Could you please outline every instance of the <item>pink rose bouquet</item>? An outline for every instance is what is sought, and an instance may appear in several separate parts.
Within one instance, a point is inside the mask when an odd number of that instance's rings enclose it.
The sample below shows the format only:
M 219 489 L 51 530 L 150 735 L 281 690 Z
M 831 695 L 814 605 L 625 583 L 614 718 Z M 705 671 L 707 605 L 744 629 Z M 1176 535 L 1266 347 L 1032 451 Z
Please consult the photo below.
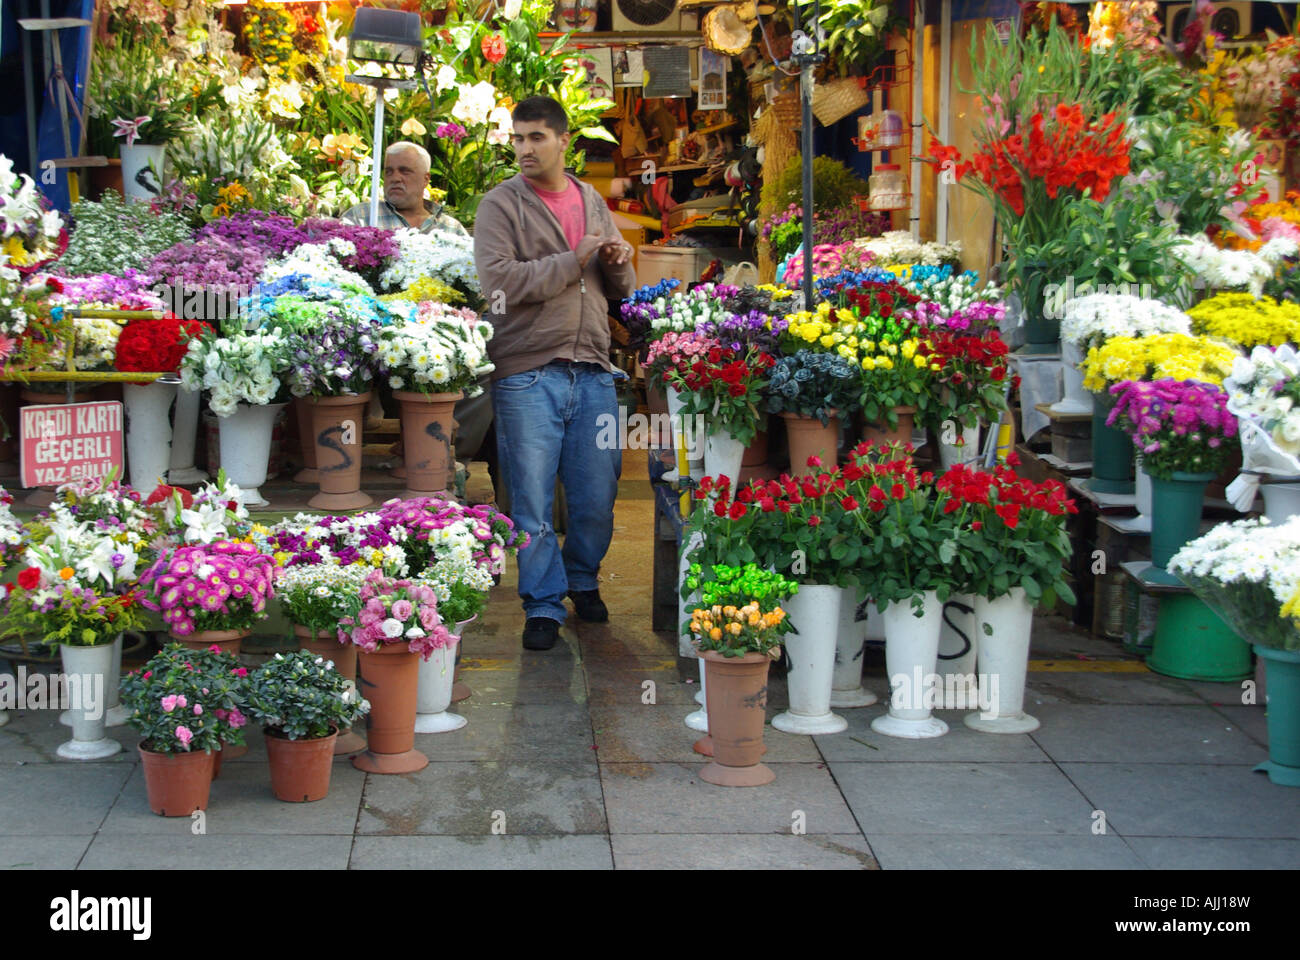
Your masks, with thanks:
M 695 331 L 681 332 L 669 331 L 650 344 L 644 366 L 654 380 L 662 380 L 668 371 L 675 370 L 682 372 L 689 370 L 695 360 L 707 356 L 710 349 L 721 345 L 718 340 L 702 332 Z
M 431 586 L 410 581 L 385 577 L 380 571 L 373 571 L 363 582 L 360 590 L 352 605 L 352 613 L 341 619 L 338 634 L 340 642 L 350 642 L 367 652 L 375 652 L 383 645 L 406 643 L 409 650 L 428 660 L 435 650 L 455 646 L 456 638 L 443 623 L 439 614 L 437 594 Z
M 179 547 L 163 555 L 141 577 L 141 584 L 149 588 L 141 595 L 141 603 L 148 609 L 161 613 L 173 635 L 186 636 L 198 630 L 219 629 L 246 629 L 266 616 L 267 602 L 274 597 L 273 580 L 274 560 L 249 543 L 219 540 L 209 544 Z
M 1131 436 L 1137 451 L 1143 458 L 1143 467 L 1150 476 L 1171 480 L 1174 472 L 1217 473 L 1224 468 L 1231 447 L 1223 442 L 1237 437 L 1237 419 L 1227 408 L 1228 395 L 1218 386 L 1194 380 L 1161 379 L 1153 381 L 1122 381 L 1109 388 L 1117 403 L 1106 420 L 1108 426 L 1118 426 Z

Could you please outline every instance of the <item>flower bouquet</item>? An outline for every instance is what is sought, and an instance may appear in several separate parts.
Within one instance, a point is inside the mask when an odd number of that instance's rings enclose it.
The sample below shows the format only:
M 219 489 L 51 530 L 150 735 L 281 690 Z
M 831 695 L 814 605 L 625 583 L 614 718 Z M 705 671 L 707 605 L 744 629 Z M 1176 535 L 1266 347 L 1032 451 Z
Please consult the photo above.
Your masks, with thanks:
M 816 418 L 825 427 L 833 417 L 850 416 L 859 406 L 860 382 L 859 365 L 837 353 L 802 349 L 778 358 L 772 367 L 766 391 L 767 409 L 770 413 L 791 414 L 806 418 Z M 792 464 L 799 465 L 807 458 L 791 453 Z
M 1231 373 L 1234 361 L 1239 355 L 1230 345 L 1207 337 L 1173 333 L 1139 337 L 1123 336 L 1108 339 L 1101 345 L 1090 348 L 1084 362 L 1084 386 L 1095 393 L 1103 393 L 1116 383 L 1128 380 L 1154 380 L 1158 379 L 1197 380 L 1218 386 Z
M 653 320 L 661 316 L 662 308 L 658 302 L 666 300 L 681 283 L 677 278 L 666 278 L 652 285 L 646 285 L 636 289 L 620 306 L 620 318 L 630 337 L 629 344 L 636 348 L 642 348 L 652 337 Z
M 373 568 L 366 564 L 315 563 L 294 565 L 276 569 L 275 586 L 276 599 L 290 623 L 306 628 L 311 636 L 327 633 L 333 638 L 341 618 L 345 616 L 350 608 L 348 597 L 359 592 L 363 581 Z
M 394 234 L 396 253 L 379 276 L 376 287 L 385 291 L 405 289 L 421 278 L 432 278 L 448 284 L 469 298 L 471 303 L 479 304 L 483 299 L 473 255 L 473 242 L 471 238 L 441 230 L 425 233 L 412 229 L 403 229 Z
M 53 277 L 24 282 L 17 271 L 0 265 L 0 364 L 23 369 L 37 369 L 59 357 L 62 347 L 58 328 L 62 318 L 62 309 L 51 305 L 51 296 L 62 289 L 60 281 Z
M 64 252 L 69 239 L 62 218 L 57 210 L 52 210 L 28 174 L 14 174 L 12 160 L 0 154 L 0 205 L 4 211 L 3 241 L 0 245 L 0 267 L 8 267 L 23 275 L 31 274 Z
M 714 651 L 727 658 L 741 657 L 748 653 L 759 653 L 777 659 L 783 637 L 792 628 L 781 607 L 782 601 L 798 592 L 799 584 L 780 575 L 750 563 L 738 567 L 716 564 L 710 566 L 710 575 L 704 575 L 698 564 L 692 564 L 685 587 L 692 592 L 699 592 L 699 606 L 692 609 L 688 629 L 700 651 Z
M 707 427 L 705 443 L 706 472 L 735 474 L 739 472 L 744 447 L 751 443 L 761 420 L 758 404 L 767 383 L 766 374 L 774 362 L 772 355 L 751 347 L 742 353 L 723 347 L 713 347 L 703 356 L 695 358 L 685 371 L 668 370 L 667 381 L 681 392 L 684 415 L 705 415 Z M 722 466 L 721 470 L 711 469 L 710 461 Z
M 1232 375 L 1224 381 L 1224 389 L 1228 391 L 1227 409 L 1238 417 L 1244 472 L 1227 487 L 1227 496 L 1240 511 L 1249 510 L 1253 504 L 1261 473 L 1290 478 L 1300 476 L 1300 355 L 1288 344 L 1273 349 L 1263 346 L 1255 347 L 1248 358 L 1238 357 L 1234 362 Z M 1275 522 L 1300 511 L 1296 498 L 1300 486 L 1293 482 L 1263 484 L 1267 515 Z
M 191 341 L 181 365 L 182 382 L 187 390 L 206 390 L 210 392 L 210 409 L 220 417 L 231 417 L 240 404 L 263 406 L 279 402 L 288 389 L 281 378 L 291 370 L 293 361 L 288 340 L 282 331 L 277 329 L 224 336 L 206 335 Z
M 107 191 L 99 201 L 79 200 L 71 206 L 71 216 L 77 227 L 54 268 L 61 274 L 71 276 L 99 274 L 126 275 L 128 270 L 142 270 L 146 263 L 162 251 L 190 240 L 191 228 L 183 217 L 170 213 L 155 214 L 147 204 L 124 201 L 116 191 Z M 142 281 L 141 286 L 151 285 Z
M 217 481 L 204 483 L 193 493 L 183 488 L 160 485 L 147 498 L 144 505 L 155 513 L 157 528 L 162 533 L 162 549 L 185 544 L 209 544 L 217 540 L 233 540 L 245 538 L 251 529 L 248 511 L 240 502 L 241 490 L 227 479 L 224 471 L 219 471 Z
M 464 506 L 456 502 L 437 498 L 386 501 L 377 513 L 381 527 L 401 537 L 410 569 L 418 572 L 440 562 L 451 560 L 479 566 L 491 574 L 502 574 L 507 555 L 524 548 L 529 540 L 527 533 L 517 530 L 509 517 L 491 505 Z
M 20 552 L 26 541 L 22 522 L 12 514 L 13 495 L 7 490 L 0 486 L 0 568 L 7 566 Z
M 1127 432 L 1143 459 L 1143 469 L 1154 478 L 1169 480 L 1179 473 L 1196 474 L 1201 473 L 1218 474 L 1227 462 L 1231 447 L 1224 442 L 1237 436 L 1237 419 L 1227 408 L 1228 396 L 1221 388 L 1193 380 L 1162 379 L 1154 381 L 1123 381 L 1112 386 L 1109 393 L 1117 399 L 1107 418 L 1107 426 L 1119 426 Z
M 1170 333 L 1191 334 L 1191 319 L 1186 313 L 1159 301 L 1123 294 L 1098 293 L 1074 298 L 1061 303 L 1061 339 L 1080 348 L 1084 353 L 1112 338 L 1121 337 L 1138 338 Z
M 169 312 L 156 319 L 132 319 L 125 324 L 117 338 L 113 366 L 120 372 L 156 372 L 179 371 L 191 341 L 214 332 L 209 325 L 200 321 L 182 320 Z
M 1300 243 L 1288 236 L 1275 236 L 1256 251 L 1223 249 L 1214 244 L 1204 233 L 1180 237 L 1172 252 L 1190 274 L 1211 290 L 1238 290 L 1244 288 L 1249 295 L 1257 297 L 1262 294 L 1264 286 L 1274 279 L 1276 273 L 1286 259 L 1295 257 L 1300 249 Z
M 214 642 L 226 644 L 226 649 L 238 654 L 240 640 L 249 633 L 253 624 L 267 617 L 266 605 L 274 596 L 274 561 L 250 543 L 218 540 L 210 544 L 178 547 L 160 557 L 140 578 L 142 585 L 148 588 L 140 600 L 144 606 L 161 614 L 172 635 L 186 643 L 202 647 Z
M 941 389 L 925 421 L 933 431 L 942 432 L 946 421 L 951 420 L 968 427 L 976 426 L 981 421 L 996 422 L 1006 408 L 1006 385 L 1009 369 L 1006 359 L 1009 349 L 994 330 L 979 336 L 963 336 L 942 328 L 931 328 L 920 342 L 917 354 L 927 358 L 931 382 Z
M 385 328 L 379 341 L 378 362 L 392 389 L 425 394 L 462 392 L 469 397 L 479 396 L 483 390 L 480 380 L 495 369 L 488 356 L 487 343 L 493 335 L 493 327 L 468 308 L 455 308 L 432 302 L 420 303 L 411 321 Z
M 1247 349 L 1258 346 L 1300 345 L 1300 304 L 1287 301 L 1279 302 L 1270 297 L 1255 297 L 1248 294 L 1232 293 L 1221 293 L 1204 301 L 1189 309 L 1188 314 L 1193 323 L 1195 333 L 1223 339 Z

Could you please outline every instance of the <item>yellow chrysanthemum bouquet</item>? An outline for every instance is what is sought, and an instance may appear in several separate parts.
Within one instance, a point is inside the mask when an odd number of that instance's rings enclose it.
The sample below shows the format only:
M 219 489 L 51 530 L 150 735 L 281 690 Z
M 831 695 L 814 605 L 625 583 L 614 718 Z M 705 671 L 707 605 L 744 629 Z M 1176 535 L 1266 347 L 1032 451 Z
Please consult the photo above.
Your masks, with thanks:
M 1224 339 L 1248 349 L 1258 345 L 1279 346 L 1285 343 L 1300 344 L 1300 304 L 1287 301 L 1281 302 L 1267 296 L 1257 298 L 1247 293 L 1222 293 L 1204 301 L 1187 311 L 1193 322 L 1193 329 L 1196 333 Z
M 1148 337 L 1114 337 L 1100 346 L 1091 348 L 1083 364 L 1085 388 L 1096 393 L 1106 393 L 1111 385 L 1124 381 L 1148 381 L 1161 379 L 1194 380 L 1219 385 L 1232 373 L 1233 361 L 1241 354 L 1228 344 L 1210 337 L 1180 334 L 1162 334 Z

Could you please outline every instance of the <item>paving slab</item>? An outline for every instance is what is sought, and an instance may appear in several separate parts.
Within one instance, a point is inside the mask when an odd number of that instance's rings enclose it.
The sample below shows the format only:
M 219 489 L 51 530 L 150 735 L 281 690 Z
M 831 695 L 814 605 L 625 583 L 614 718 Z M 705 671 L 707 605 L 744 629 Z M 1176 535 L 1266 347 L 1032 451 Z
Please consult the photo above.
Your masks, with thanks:
M 686 727 L 683 720 L 696 706 L 693 702 L 688 705 L 591 706 L 591 719 L 600 762 L 671 762 L 692 763 L 701 757 L 693 751 L 693 744 L 703 735 Z M 764 742 L 768 749 L 763 762 L 820 762 L 822 757 L 811 737 L 786 734 L 769 727 L 764 730 Z
M 272 836 L 244 834 L 238 835 L 193 835 L 189 818 L 169 819 L 168 834 L 140 835 L 98 835 L 80 864 L 82 869 L 109 870 L 117 869 L 290 870 L 346 870 L 353 840 L 350 834 L 334 836 L 284 834 Z
M 26 869 L 51 870 L 70 870 L 75 869 L 92 840 L 92 835 L 68 836 L 0 836 L 0 871 Z
M 437 762 L 411 775 L 369 777 L 357 827 L 357 835 L 437 835 L 478 836 L 501 835 L 605 834 L 607 830 L 598 771 L 595 762 Z
M 587 699 L 587 683 L 583 664 L 567 659 L 521 660 L 483 656 L 473 658 L 467 657 L 461 663 L 460 680 L 470 688 L 476 703 L 514 704 L 519 703 L 557 703 L 584 704 Z
M 1105 811 L 1108 829 L 1125 837 L 1300 838 L 1300 790 L 1271 784 L 1266 775 L 1238 765 L 1165 764 L 1158 767 L 1129 763 L 1067 763 L 1060 767 L 1096 809 Z
M 934 870 L 995 870 L 1122 869 L 1145 869 L 1145 864 L 1121 837 L 1110 835 L 1100 836 L 978 836 L 951 834 L 908 835 L 904 834 L 876 834 L 868 828 L 867 838 L 883 869 Z
M 756 834 L 691 834 L 683 835 L 615 834 L 611 837 L 615 868 L 639 870 L 704 870 L 713 869 L 740 870 L 781 868 L 786 869 L 849 870 L 878 869 L 872 850 L 859 833 L 838 835 L 814 834 L 785 836 Z
M 769 763 L 777 778 L 770 784 L 752 788 L 728 788 L 706 783 L 697 776 L 704 763 L 601 763 L 600 770 L 611 834 L 788 834 L 801 823 L 806 834 L 852 834 L 858 827 L 825 765 L 810 763 Z
M 1151 868 L 1165 870 L 1217 870 L 1250 869 L 1293 870 L 1300 866 L 1300 840 L 1205 839 L 1129 837 L 1128 843 L 1142 860 Z
M 1055 765 L 1040 763 L 888 763 L 831 762 L 830 769 L 866 836 L 919 833 L 1024 836 L 1047 835 L 1088 835 L 1093 821 L 1090 816 L 1093 808 Z
M 1206 703 L 1213 705 L 1243 706 L 1244 681 L 1230 682 L 1184 681 L 1190 689 Z
M 1032 714 L 1034 707 L 1043 704 L 1136 704 L 1149 705 L 1172 704 L 1198 704 L 1204 702 L 1186 682 L 1152 673 L 1111 673 L 1090 671 L 1030 671 L 1027 676 L 1025 708 Z
M 1266 749 L 1268 743 L 1267 708 L 1260 705 L 1245 706 L 1223 705 L 1212 707 L 1215 712 L 1225 719 L 1225 726 L 1231 726 L 1239 730 Z
M 467 719 L 467 725 L 449 733 L 415 735 L 415 747 L 427 755 L 431 761 L 478 760 L 541 761 L 591 761 L 594 755 L 590 719 L 585 705 L 569 703 L 538 703 L 506 704 L 477 702 L 474 696 L 453 706 L 454 711 Z
M 1137 659 L 1125 653 L 1119 642 L 1094 636 L 1066 619 L 1056 615 L 1040 616 L 1034 618 L 1031 634 L 1031 659 L 1068 658 L 1075 659 L 1077 655 L 1115 659 Z
M 11 836 L 46 837 L 90 834 L 99 829 L 136 767 L 130 764 L 102 762 L 80 763 L 70 761 L 57 764 L 0 764 L 0 838 Z
M 920 762 L 1049 762 L 1047 755 L 1026 735 L 994 735 L 979 733 L 966 727 L 962 719 L 965 711 L 936 711 L 935 715 L 949 724 L 949 733 L 937 738 L 918 740 L 901 739 L 877 733 L 869 727 L 872 720 L 887 713 L 887 704 L 880 703 L 864 708 L 846 709 L 832 708 L 850 724 L 847 730 L 837 734 L 814 737 L 817 747 L 827 760 L 877 762 L 901 761 Z
M 88 761 L 70 761 L 56 756 L 57 747 L 72 739 L 72 728 L 58 723 L 58 711 L 27 711 L 11 714 L 11 721 L 0 729 L 0 764 L 19 763 L 83 764 Z M 118 754 L 93 763 L 138 763 L 139 755 L 136 748 L 141 738 L 135 730 L 126 726 L 106 728 L 105 736 L 122 744 L 123 748 Z
M 672 658 L 676 656 L 677 646 L 671 639 L 671 633 L 651 631 L 647 620 L 612 614 L 609 623 L 585 623 L 573 618 L 571 622 L 578 636 L 583 656 L 587 660 L 618 658 L 631 656 Z
M 385 836 L 360 836 L 355 839 L 350 865 L 352 869 L 487 870 L 611 870 L 613 866 L 609 840 L 603 834 L 590 835 L 534 836 L 521 835 L 389 837 Z
M 1267 758 L 1265 749 L 1206 705 L 1135 706 L 1131 705 L 1043 705 L 1033 712 L 1043 725 L 1029 735 L 1057 762 L 1107 762 L 1256 764 Z
M 265 765 L 250 763 L 224 763 L 218 779 L 213 781 L 204 824 L 207 836 L 258 835 L 352 836 L 366 775 L 349 764 L 335 763 L 332 768 L 329 794 L 321 800 L 309 803 L 289 803 L 277 800 L 271 792 L 269 770 Z M 188 834 L 191 825 L 190 818 L 160 817 L 149 810 L 142 768 L 137 766 L 100 831 L 101 835 L 137 835 L 172 836 Z
M 654 682 L 654 695 L 657 703 L 689 706 L 695 703 L 694 696 L 699 690 L 698 677 L 692 676 L 689 683 L 679 674 L 675 657 L 638 657 L 630 656 L 616 659 L 596 659 L 584 661 L 583 668 L 587 676 L 589 700 L 592 706 L 636 705 L 640 703 L 646 690 L 644 683 L 648 680 Z

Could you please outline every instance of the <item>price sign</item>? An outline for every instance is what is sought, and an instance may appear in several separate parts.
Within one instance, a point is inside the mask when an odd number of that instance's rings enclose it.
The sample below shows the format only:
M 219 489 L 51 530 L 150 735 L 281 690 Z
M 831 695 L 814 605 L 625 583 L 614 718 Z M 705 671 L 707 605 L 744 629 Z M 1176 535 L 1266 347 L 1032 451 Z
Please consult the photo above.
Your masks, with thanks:
M 120 471 L 123 465 L 123 406 L 119 401 L 27 406 L 20 409 L 20 462 L 21 482 L 24 487 L 53 486 L 72 481 L 105 476 L 115 468 Z

